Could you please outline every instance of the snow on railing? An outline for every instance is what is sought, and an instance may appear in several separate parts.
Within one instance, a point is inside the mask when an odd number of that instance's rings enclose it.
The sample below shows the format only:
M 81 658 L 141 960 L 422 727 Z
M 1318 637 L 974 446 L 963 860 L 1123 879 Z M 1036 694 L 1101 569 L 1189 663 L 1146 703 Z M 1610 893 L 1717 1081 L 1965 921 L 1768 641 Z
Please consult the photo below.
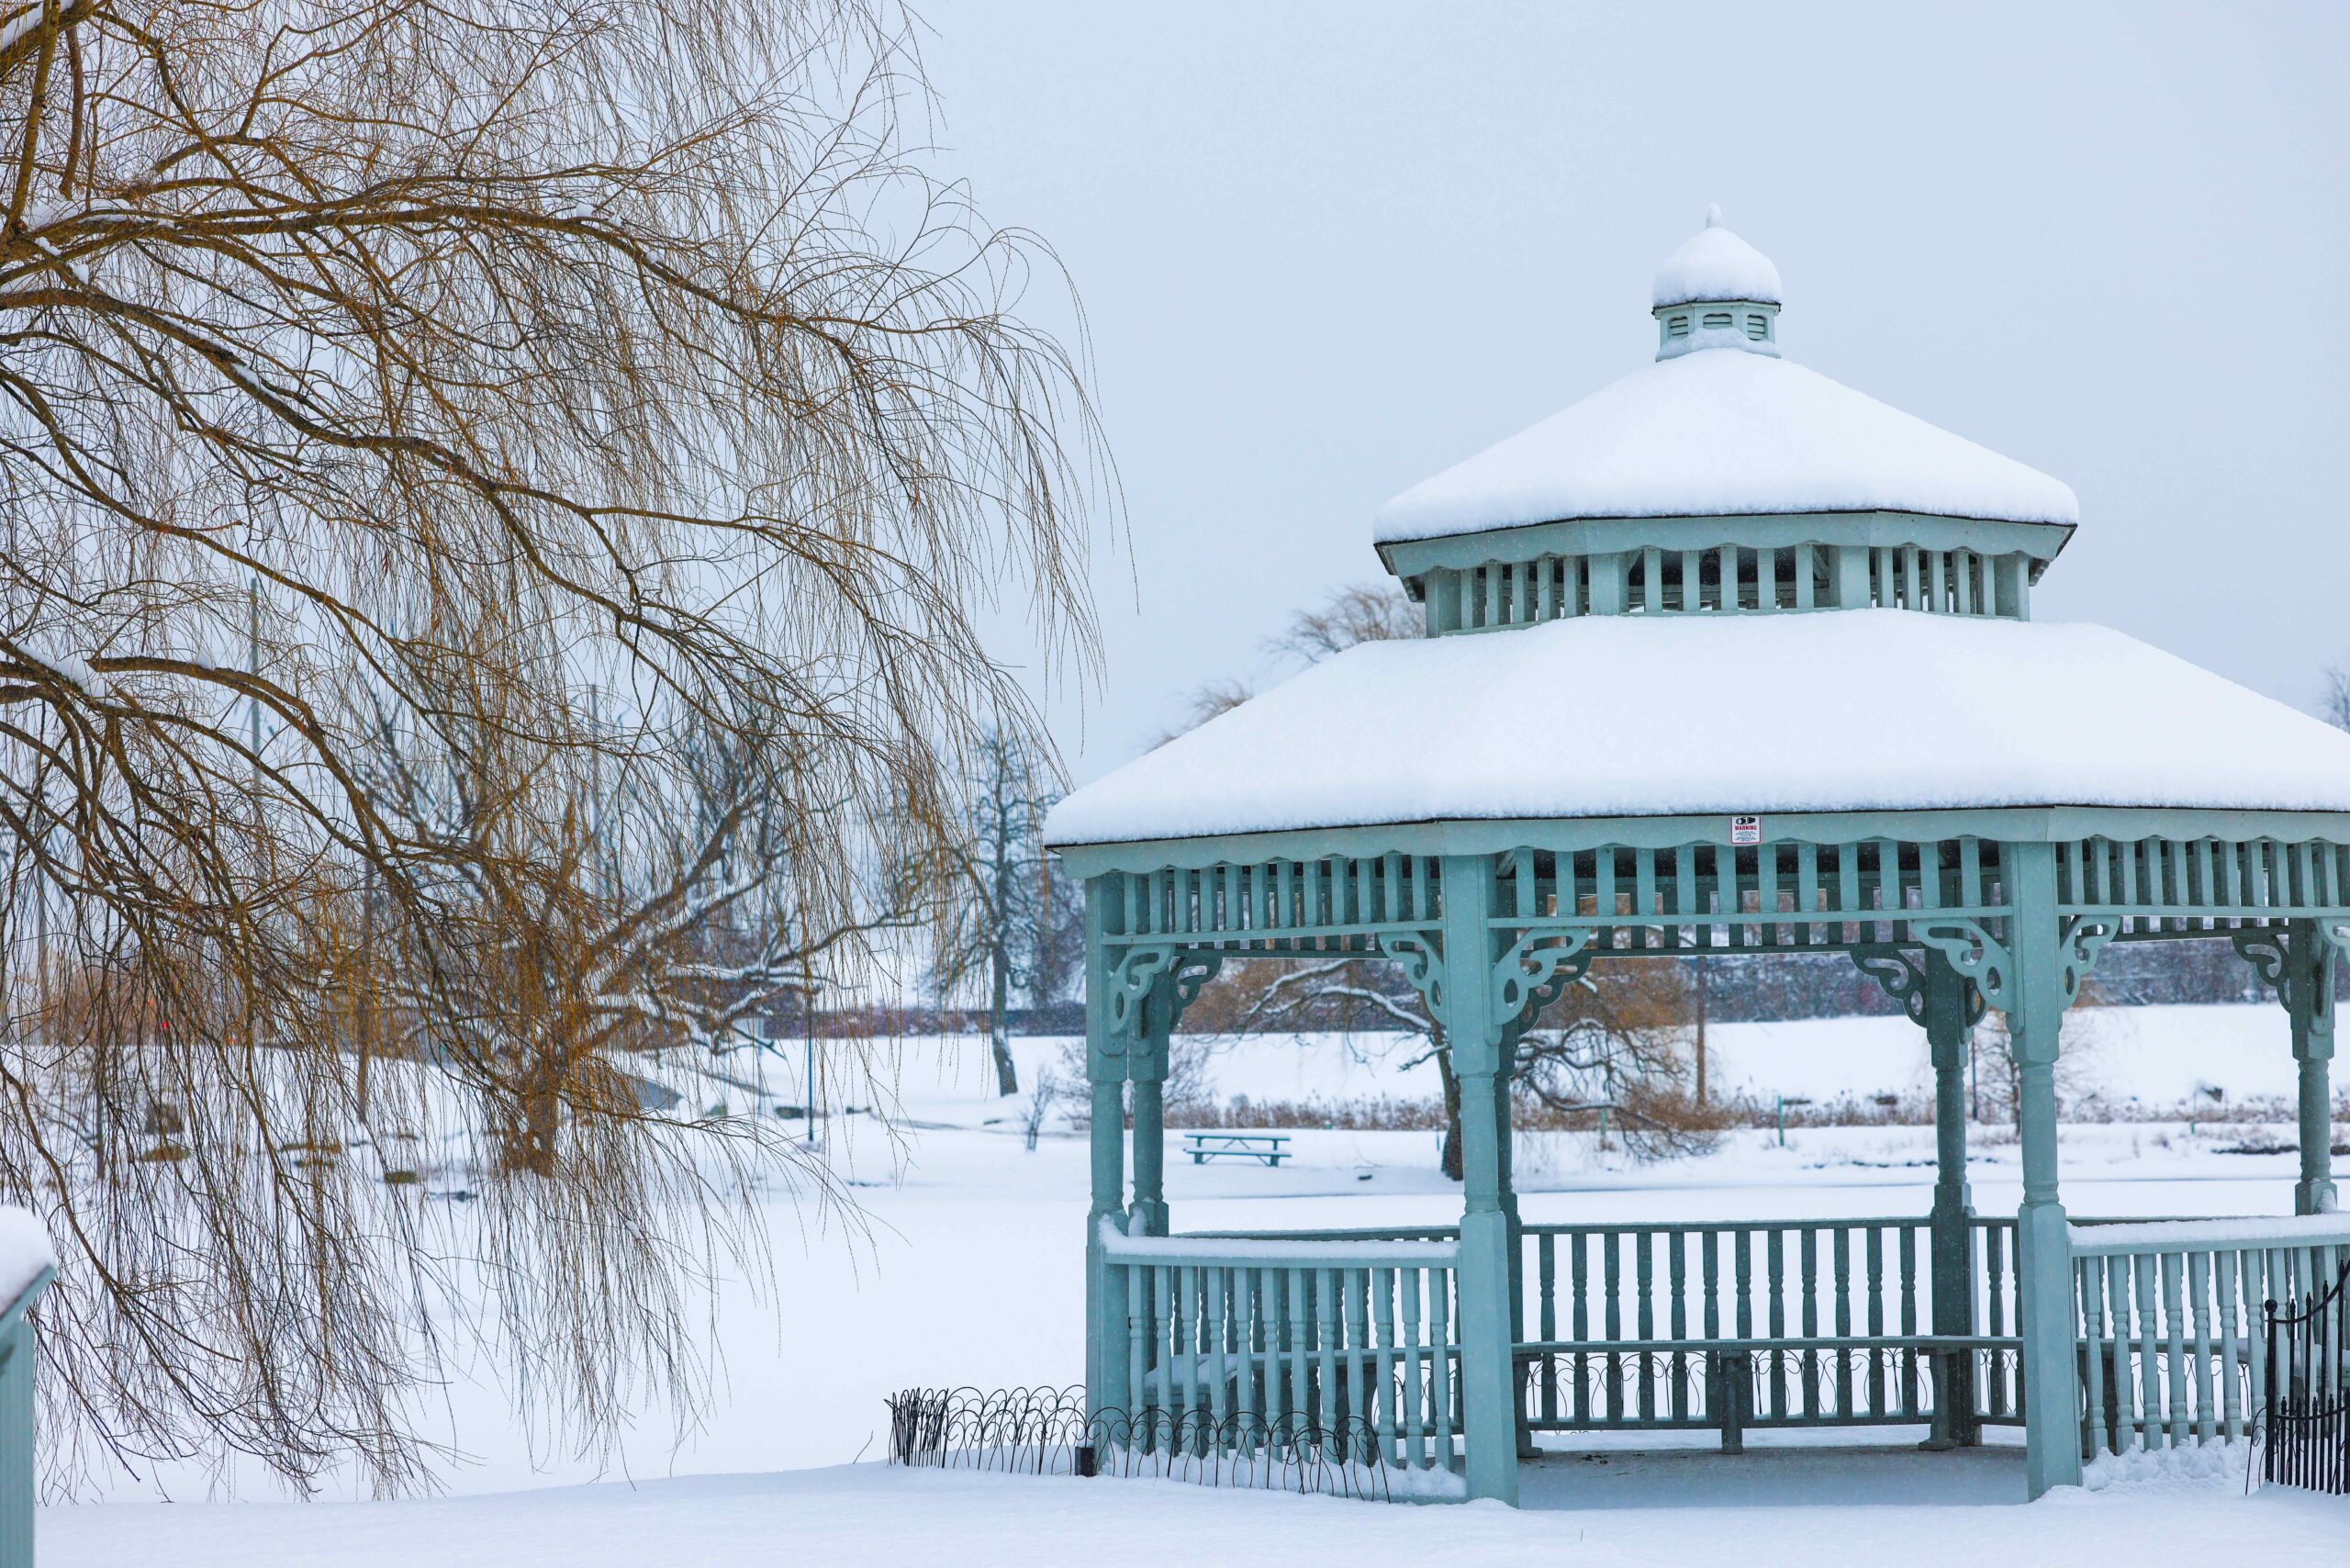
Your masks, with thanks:
M 2350 1215 L 2325 1215 L 2165 1221 L 2071 1227 L 2070 1236 L 2077 1316 L 2084 1450 L 2088 1457 L 2244 1439 L 2267 1397 L 2258 1338 L 2264 1303 L 2294 1301 L 2334 1276 L 2350 1254 Z

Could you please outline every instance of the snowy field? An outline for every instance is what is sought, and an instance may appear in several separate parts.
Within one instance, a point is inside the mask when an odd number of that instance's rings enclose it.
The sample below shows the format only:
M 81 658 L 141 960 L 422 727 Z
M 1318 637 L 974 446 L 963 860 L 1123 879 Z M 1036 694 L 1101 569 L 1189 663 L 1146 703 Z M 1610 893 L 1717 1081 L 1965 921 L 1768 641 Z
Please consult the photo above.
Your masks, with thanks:
M 1015 1103 L 992 1096 L 981 1046 L 920 1040 L 900 1047 L 893 1080 L 909 1132 L 895 1143 L 866 1114 L 826 1118 L 823 1135 L 866 1210 L 864 1225 L 810 1226 L 778 1198 L 769 1215 L 781 1299 L 728 1292 L 717 1331 L 726 1383 L 716 1409 L 680 1442 L 666 1414 L 651 1408 L 617 1457 L 533 1450 L 487 1380 L 459 1380 L 434 1409 L 434 1433 L 467 1456 L 438 1500 L 286 1504 L 263 1477 L 183 1473 L 100 1477 L 97 1502 L 45 1510 L 42 1561 L 52 1563 L 532 1562 L 1074 1562 L 1108 1557 L 1135 1533 L 1185 1540 L 1187 1558 L 1517 1562 L 1944 1562 L 2006 1549 L 2021 1563 L 2142 1549 L 2177 1556 L 2186 1535 L 2264 1545 L 2318 1562 L 2350 1540 L 2350 1503 L 2242 1494 L 2242 1478 L 2068 1495 L 2023 1510 L 2018 1451 L 1918 1456 L 1900 1441 L 1866 1452 L 1765 1440 L 1746 1459 L 1612 1449 L 1550 1459 L 1527 1474 L 1528 1515 L 1401 1508 L 1115 1480 L 1097 1483 L 889 1472 L 879 1466 L 889 1392 L 915 1384 L 1068 1384 L 1080 1380 L 1081 1234 L 1088 1182 L 1084 1140 L 1057 1124 L 1026 1152 Z M 1526 1218 L 1648 1220 L 1923 1214 L 1933 1175 L 1930 1128 L 1860 1126 L 1737 1134 L 1704 1159 L 1642 1166 L 1578 1133 L 1526 1137 L 1517 1163 Z M 1458 1192 L 1436 1173 L 1434 1133 L 1301 1131 L 1292 1164 L 1168 1163 L 1176 1228 L 1447 1223 L 1458 1216 Z M 2260 1130 L 2242 1124 L 2110 1123 L 2067 1126 L 2064 1173 L 2067 1207 L 2083 1215 L 2272 1215 L 2288 1210 L 2293 1156 L 2225 1152 Z M 2115 1010 L 2092 1054 L 2101 1093 L 2165 1104 L 2213 1086 L 2235 1099 L 2290 1092 L 2284 1013 L 2275 1006 Z M 1716 1081 L 1761 1095 L 1914 1091 L 1924 1070 L 1922 1040 L 1899 1019 L 1716 1028 Z M 1290 1099 L 1432 1093 L 1430 1069 L 1402 1071 L 1385 1041 L 1255 1039 L 1219 1054 L 1211 1069 L 1219 1095 Z M 2020 1196 L 2012 1139 L 1983 1128 L 1969 1171 L 1979 1210 L 2011 1210 Z M 1743 1510 L 1808 1502 L 1800 1530 L 1757 1527 Z M 1024 1078 L 1058 1058 L 1059 1042 L 1021 1041 Z M 797 1047 L 770 1081 L 797 1081 Z

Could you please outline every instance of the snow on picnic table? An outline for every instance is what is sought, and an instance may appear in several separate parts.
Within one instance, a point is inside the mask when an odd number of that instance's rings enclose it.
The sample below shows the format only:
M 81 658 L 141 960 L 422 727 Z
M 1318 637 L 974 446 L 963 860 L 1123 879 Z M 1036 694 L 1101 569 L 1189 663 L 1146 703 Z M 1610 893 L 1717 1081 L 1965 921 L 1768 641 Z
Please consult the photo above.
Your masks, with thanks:
M 1840 1568 L 1843 1563 L 1930 1568 L 2101 1562 L 2217 1562 L 2237 1557 L 2253 1542 L 2263 1562 L 2338 1562 L 2350 1534 L 2350 1501 L 2212 1481 L 2054 1493 L 2038 1504 L 1823 1502 L 1814 1484 L 1829 1462 L 1803 1455 L 1785 1466 L 1762 1454 L 1707 1462 L 1735 1484 L 1695 1506 L 1585 1506 L 1568 1512 L 1485 1505 L 1417 1506 L 1133 1481 L 897 1470 L 872 1465 L 395 1503 L 123 1506 L 45 1512 L 39 1542 L 43 1568 L 109 1568 L 127 1563 L 169 1563 L 173 1568 L 265 1568 L 332 1562 L 340 1568 L 486 1568 L 543 1563 L 570 1568 L 719 1568 L 787 1562 L 836 1568 L 934 1563 L 947 1568 L 1054 1568 L 1151 1558 L 1201 1563 L 1435 1565 L 1524 1568 Z M 1979 1454 L 1909 1456 L 1950 1469 L 1979 1462 Z M 1539 1492 L 1547 1467 L 1534 1468 L 1528 1492 Z

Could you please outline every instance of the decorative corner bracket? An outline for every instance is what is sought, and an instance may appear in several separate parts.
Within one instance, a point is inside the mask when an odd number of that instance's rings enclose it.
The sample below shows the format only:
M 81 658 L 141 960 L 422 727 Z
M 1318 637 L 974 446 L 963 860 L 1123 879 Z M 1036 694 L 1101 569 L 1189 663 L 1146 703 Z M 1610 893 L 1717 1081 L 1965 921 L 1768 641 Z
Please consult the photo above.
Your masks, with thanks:
M 1568 986 L 1584 976 L 1592 961 L 1595 932 L 1584 929 L 1569 932 L 1531 933 L 1518 938 L 1498 961 L 1493 974 L 1493 1016 L 1506 1036 L 1521 1029 Z
M 1978 922 L 1964 918 L 1918 919 L 1909 924 L 1912 936 L 1941 953 L 1959 974 L 1966 979 L 1984 1005 L 2005 1009 L 2011 990 L 2012 958 L 2008 950 Z
M 1863 944 L 1852 948 L 1850 956 L 1857 968 L 1890 997 L 1912 1021 L 1922 1025 L 1926 1020 L 1926 979 L 1923 962 L 1902 948 L 1887 944 Z
M 1852 947 L 1849 952 L 1857 969 L 1880 986 L 1911 1021 L 1924 1026 L 1928 1022 L 1928 992 L 1924 957 L 1890 944 L 1870 943 Z M 1970 1030 L 1981 1022 L 1989 1008 L 1983 993 L 1975 984 L 1963 976 L 1961 1025 Z
M 2121 916 L 2109 914 L 2082 914 L 2066 921 L 2062 934 L 2061 951 L 2064 962 L 2062 977 L 2066 1003 L 2070 1004 L 2104 948 L 2120 935 L 2122 924 Z
M 2291 944 L 2286 928 L 2280 925 L 2240 928 L 2230 933 L 2231 946 L 2239 957 L 2251 964 L 2260 981 L 2285 999 L 2290 983 L 2287 969 Z
M 1179 953 L 1168 980 L 1172 1001 L 1172 1015 L 1169 1021 L 1169 1028 L 1197 998 L 1203 988 L 1221 972 L 1225 957 L 1220 953 L 1196 950 L 1185 950 Z
M 1146 1008 L 1160 978 L 1175 968 L 1181 953 L 1173 945 L 1139 945 L 1127 949 L 1109 967 L 1108 1039 L 1101 1044 L 1103 1054 L 1113 1056 L 1124 1055 L 1124 1043 L 1141 1037 L 1146 1025 Z
M 1913 921 L 1910 933 L 1920 942 L 1942 953 L 1955 969 L 1972 982 L 1985 1005 L 2006 1011 L 2012 998 L 2013 955 L 1975 921 L 1961 917 Z M 2065 1005 L 2071 1006 L 2101 952 L 2121 933 L 2121 918 L 2109 913 L 2088 913 L 2065 919 L 2058 934 L 2059 982 Z M 1969 1008 L 1977 1020 L 1981 1012 Z
M 2239 956 L 2251 963 L 2259 980 L 2276 992 L 2288 1011 L 2296 1011 L 2300 1000 L 2296 992 L 2306 978 L 2311 987 L 2309 1028 L 2329 1036 L 2333 1028 L 2333 985 L 2329 959 L 2338 955 L 2350 958 L 2350 921 L 2322 917 L 2311 923 L 2320 943 L 2315 953 L 2305 956 L 2296 953 L 2295 931 L 2284 924 L 2232 931 L 2230 943 Z
M 1399 966 L 1406 980 L 1421 994 L 1432 1018 L 1441 1018 L 1443 969 L 1440 938 L 1434 931 L 1412 930 L 1382 933 L 1375 939 L 1382 953 Z

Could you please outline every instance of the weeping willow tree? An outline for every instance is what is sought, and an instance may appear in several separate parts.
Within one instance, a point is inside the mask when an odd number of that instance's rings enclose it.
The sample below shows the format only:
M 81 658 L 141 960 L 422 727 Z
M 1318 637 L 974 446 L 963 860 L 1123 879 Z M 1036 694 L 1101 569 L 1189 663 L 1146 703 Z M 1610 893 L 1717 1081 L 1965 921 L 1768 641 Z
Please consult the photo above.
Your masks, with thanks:
M 796 1147 L 753 1126 L 665 1113 L 644 1069 L 762 987 L 806 996 L 857 961 L 858 933 L 914 908 L 954 844 L 982 715 L 1033 731 L 1031 710 L 980 639 L 983 618 L 1023 612 L 1052 671 L 1091 659 L 1087 521 L 1113 494 L 1073 352 L 1031 322 L 1030 290 L 1062 286 L 1039 241 L 990 230 L 901 133 L 928 106 L 902 19 L 850 0 L 0 0 L 0 1194 L 47 1217 L 65 1260 L 41 1310 L 52 1450 L 74 1466 L 253 1454 L 298 1486 L 342 1466 L 389 1490 L 430 1478 L 414 1408 L 453 1347 L 491 1348 L 545 1429 L 593 1446 L 648 1392 L 690 1410 L 708 1386 L 703 1286 L 765 1256 L 742 1178 Z M 462 1171 L 477 1204 L 430 1202 L 433 1161 Z

